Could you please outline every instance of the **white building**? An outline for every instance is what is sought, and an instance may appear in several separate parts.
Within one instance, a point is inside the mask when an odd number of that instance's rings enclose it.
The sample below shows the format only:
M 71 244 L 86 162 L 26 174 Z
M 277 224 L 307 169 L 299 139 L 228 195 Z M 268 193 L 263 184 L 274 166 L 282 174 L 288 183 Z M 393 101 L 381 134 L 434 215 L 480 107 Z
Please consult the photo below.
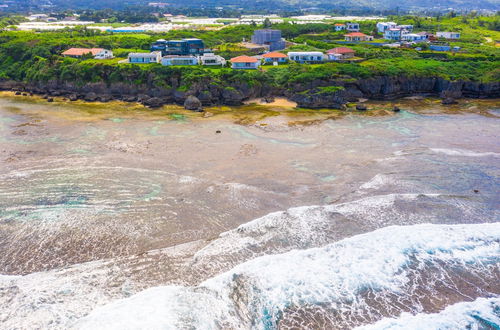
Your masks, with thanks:
M 402 40 L 413 42 L 416 42 L 428 40 L 426 35 L 419 34 L 415 34 L 409 33 L 407 34 L 402 35 Z
M 199 57 L 199 58 L 201 65 L 218 66 L 216 65 L 224 66 L 226 65 L 226 61 L 222 56 L 216 55 L 213 53 L 204 53 L 203 55 Z
M 460 33 L 456 32 L 437 32 L 436 35 L 437 38 L 454 39 L 460 39 Z
M 383 33 L 387 30 L 392 28 L 396 28 L 397 24 L 398 23 L 392 22 L 378 22 L 376 26 L 379 33 Z
M 353 22 L 349 22 L 347 23 L 346 24 L 346 30 L 352 32 L 358 32 L 360 31 L 360 27 L 359 23 Z
M 161 52 L 152 52 L 150 53 L 129 53 L 128 56 L 128 62 L 131 63 L 141 64 L 154 63 L 160 63 L 162 56 L 161 57 Z
M 387 29 L 384 33 L 384 39 L 398 41 L 404 40 L 404 36 L 408 34 L 409 33 L 407 30 L 400 28 L 389 28 L 391 29 Z
M 323 62 L 325 58 L 325 55 L 321 52 L 288 52 L 288 58 L 293 61 L 300 63 L 314 63 Z
M 335 31 L 338 32 L 342 31 L 346 29 L 346 25 L 344 24 L 338 23 L 334 25 L 335 27 Z

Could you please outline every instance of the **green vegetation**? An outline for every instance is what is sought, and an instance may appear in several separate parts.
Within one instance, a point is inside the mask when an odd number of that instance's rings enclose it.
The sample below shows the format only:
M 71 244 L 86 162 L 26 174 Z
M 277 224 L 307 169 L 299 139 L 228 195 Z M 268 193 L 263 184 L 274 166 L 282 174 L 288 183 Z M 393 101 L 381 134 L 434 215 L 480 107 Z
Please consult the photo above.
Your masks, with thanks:
M 186 92 L 193 84 L 200 83 L 228 86 L 235 83 L 244 82 L 251 86 L 259 85 L 289 88 L 318 80 L 329 81 L 335 79 L 352 80 L 380 76 L 403 76 L 440 77 L 451 80 L 465 80 L 487 82 L 500 81 L 500 51 L 495 43 L 500 39 L 499 16 L 485 17 L 452 17 L 422 18 L 406 16 L 393 18 L 398 23 L 415 25 L 416 31 L 448 30 L 462 32 L 464 39 L 450 44 L 462 47 L 464 51 L 459 53 L 420 51 L 410 48 L 395 49 L 382 47 L 368 43 L 350 45 L 364 61 L 357 63 L 330 63 L 310 65 L 294 63 L 252 71 L 197 66 L 193 67 L 165 67 L 158 64 L 136 65 L 119 62 L 130 52 L 147 51 L 153 41 L 160 38 L 173 39 L 188 37 L 202 38 L 208 47 L 215 49 L 226 58 L 244 54 L 252 55 L 252 51 L 237 45 L 244 38 L 249 39 L 253 31 L 261 27 L 249 25 L 231 26 L 220 30 L 200 31 L 177 30 L 161 34 L 120 34 L 106 33 L 84 28 L 54 32 L 37 33 L 16 31 L 4 31 L 0 33 L 0 79 L 30 82 L 64 81 L 82 85 L 100 82 L 105 84 L 126 83 L 167 88 L 173 87 Z M 324 50 L 346 45 L 338 42 L 344 33 L 335 32 L 333 24 L 290 24 L 286 23 L 272 26 L 283 31 L 283 37 L 300 44 L 292 46 L 289 50 Z M 78 59 L 60 57 L 61 52 L 71 47 L 101 47 L 113 50 L 117 58 L 110 60 Z M 361 24 L 365 33 L 374 33 L 375 21 Z M 327 87 L 318 90 L 324 94 L 338 91 L 337 87 Z M 3 18 L 4 27 L 18 18 Z M 177 86 L 172 86 L 172 80 L 177 81 Z

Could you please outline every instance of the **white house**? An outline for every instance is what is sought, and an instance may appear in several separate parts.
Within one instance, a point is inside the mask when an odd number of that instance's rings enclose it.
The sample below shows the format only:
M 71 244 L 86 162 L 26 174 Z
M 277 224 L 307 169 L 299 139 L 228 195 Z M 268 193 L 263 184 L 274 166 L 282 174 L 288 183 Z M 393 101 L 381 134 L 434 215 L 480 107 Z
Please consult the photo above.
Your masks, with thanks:
M 213 53 L 204 53 L 203 55 L 199 57 L 199 58 L 201 65 L 215 66 L 220 65 L 220 66 L 224 66 L 226 65 L 226 61 L 222 56 L 216 55 Z
M 408 34 L 408 31 L 404 29 L 398 28 L 389 28 L 391 29 L 387 29 L 384 33 L 384 39 L 398 41 L 405 40 L 403 39 L 404 35 Z
M 128 62 L 131 63 L 141 64 L 154 63 L 160 63 L 162 56 L 161 57 L 161 52 L 157 51 L 156 52 L 146 53 L 129 53 L 128 56 Z
M 162 65 L 167 66 L 173 66 L 192 65 L 198 65 L 198 57 L 190 55 L 167 55 L 162 58 L 161 63 Z
M 407 32 L 412 32 L 413 30 L 413 25 L 397 25 L 396 28 L 400 28 L 409 31 Z
M 345 24 L 337 23 L 333 26 L 335 26 L 335 31 L 338 32 L 346 29 L 346 25 Z
M 288 58 L 293 61 L 300 63 L 314 63 L 323 62 L 325 57 L 325 55 L 321 52 L 288 52 Z
M 233 69 L 258 69 L 260 65 L 260 60 L 257 59 L 257 58 L 244 55 L 240 56 L 238 56 L 230 59 L 232 66 Z
M 65 57 L 81 58 L 85 56 L 91 56 L 95 58 L 96 59 L 109 59 L 113 58 L 113 54 L 111 50 L 109 50 L 101 48 L 70 48 L 61 54 Z
M 360 27 L 359 23 L 351 22 L 350 22 L 346 24 L 346 30 L 352 32 L 358 32 L 360 31 Z
M 396 28 L 397 24 L 398 23 L 392 22 L 378 22 L 376 26 L 379 33 L 383 33 L 387 30 L 392 28 Z
M 416 42 L 423 41 L 427 40 L 427 39 L 426 35 L 409 33 L 407 34 L 402 35 L 402 40 L 408 41 L 411 42 Z
M 437 32 L 436 35 L 437 38 L 454 39 L 460 39 L 460 33 L 456 32 Z

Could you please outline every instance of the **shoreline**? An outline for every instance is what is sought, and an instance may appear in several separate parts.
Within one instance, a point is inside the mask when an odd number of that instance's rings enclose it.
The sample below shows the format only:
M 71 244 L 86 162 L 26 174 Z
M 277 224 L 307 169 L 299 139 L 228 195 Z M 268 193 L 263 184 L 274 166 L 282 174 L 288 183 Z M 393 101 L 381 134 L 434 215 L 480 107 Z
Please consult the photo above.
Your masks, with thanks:
M 396 101 L 409 97 L 436 97 L 442 100 L 443 105 L 456 104 L 458 99 L 492 99 L 500 97 L 500 82 L 484 83 L 468 81 L 451 81 L 434 77 L 397 77 L 382 76 L 355 81 L 345 80 L 316 80 L 287 89 L 273 87 L 253 86 L 244 83 L 230 84 L 218 87 L 195 84 L 185 91 L 155 87 L 147 89 L 143 86 L 119 85 L 96 83 L 79 86 L 69 83 L 53 81 L 35 85 L 11 81 L 0 81 L 0 91 L 12 92 L 16 95 L 29 96 L 37 95 L 52 103 L 55 96 L 70 101 L 100 102 L 121 101 L 131 103 L 139 103 L 150 108 L 157 108 L 167 105 L 178 105 L 196 112 L 203 112 L 205 108 L 213 106 L 239 106 L 251 103 L 257 103 L 263 105 L 294 107 L 310 109 L 333 109 L 346 110 L 354 104 L 360 105 L 357 110 L 365 110 L 362 104 L 368 101 Z M 128 86 L 128 91 L 123 90 Z

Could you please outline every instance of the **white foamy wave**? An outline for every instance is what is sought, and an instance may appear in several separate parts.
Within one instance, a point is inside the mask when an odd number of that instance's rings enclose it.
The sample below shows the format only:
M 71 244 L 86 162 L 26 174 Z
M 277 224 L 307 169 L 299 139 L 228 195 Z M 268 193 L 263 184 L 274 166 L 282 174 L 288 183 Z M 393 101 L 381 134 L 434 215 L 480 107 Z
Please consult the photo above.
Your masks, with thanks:
M 338 231 L 341 225 L 344 232 L 348 233 L 352 232 L 359 233 L 361 225 L 367 231 L 375 229 L 383 225 L 404 223 L 413 218 L 426 219 L 422 214 L 410 215 L 405 212 L 399 213 L 394 206 L 394 202 L 412 202 L 419 199 L 436 198 L 439 194 L 389 194 L 367 197 L 354 201 L 338 204 L 323 206 L 306 206 L 291 208 L 285 211 L 274 212 L 241 225 L 235 229 L 222 233 L 220 237 L 195 254 L 195 260 L 204 260 L 211 255 L 217 257 L 230 254 L 252 253 L 257 249 L 268 246 L 274 246 L 274 254 L 278 245 L 288 250 L 295 248 L 307 248 L 327 244 L 338 238 L 343 238 Z M 351 218 L 350 223 L 345 223 L 345 217 Z M 362 224 L 357 223 L 362 220 Z
M 151 289 L 134 296 L 96 309 L 88 316 L 77 323 L 76 329 L 189 328 L 204 329 L 227 328 L 275 328 L 285 311 L 303 306 L 318 306 L 335 310 L 344 310 L 348 308 L 369 308 L 362 295 L 362 291 L 388 292 L 392 295 L 414 296 L 414 292 L 404 292 L 404 290 L 415 290 L 415 279 L 426 265 L 431 264 L 438 268 L 443 264 L 453 263 L 467 270 L 477 267 L 486 275 L 488 264 L 498 263 L 500 224 L 479 224 L 475 225 L 435 225 L 393 226 L 349 238 L 318 248 L 291 251 L 283 254 L 259 257 L 239 265 L 227 272 L 212 278 L 195 287 L 168 286 Z
M 376 174 L 370 181 L 366 182 L 360 186 L 360 189 L 377 189 L 383 186 L 396 183 L 396 181 L 389 176 L 388 175 L 380 174 Z
M 464 302 L 455 304 L 448 307 L 439 313 L 413 315 L 409 313 L 403 313 L 398 319 L 387 318 L 373 324 L 356 328 L 356 330 L 397 330 L 401 329 L 410 330 L 424 330 L 461 329 L 496 329 L 500 328 L 500 298 L 479 298 L 472 302 Z
M 500 153 L 490 152 L 476 152 L 468 150 L 458 149 L 435 148 L 430 148 L 430 150 L 436 153 L 440 153 L 445 154 L 451 156 L 475 157 L 488 157 L 486 156 L 500 157 Z

